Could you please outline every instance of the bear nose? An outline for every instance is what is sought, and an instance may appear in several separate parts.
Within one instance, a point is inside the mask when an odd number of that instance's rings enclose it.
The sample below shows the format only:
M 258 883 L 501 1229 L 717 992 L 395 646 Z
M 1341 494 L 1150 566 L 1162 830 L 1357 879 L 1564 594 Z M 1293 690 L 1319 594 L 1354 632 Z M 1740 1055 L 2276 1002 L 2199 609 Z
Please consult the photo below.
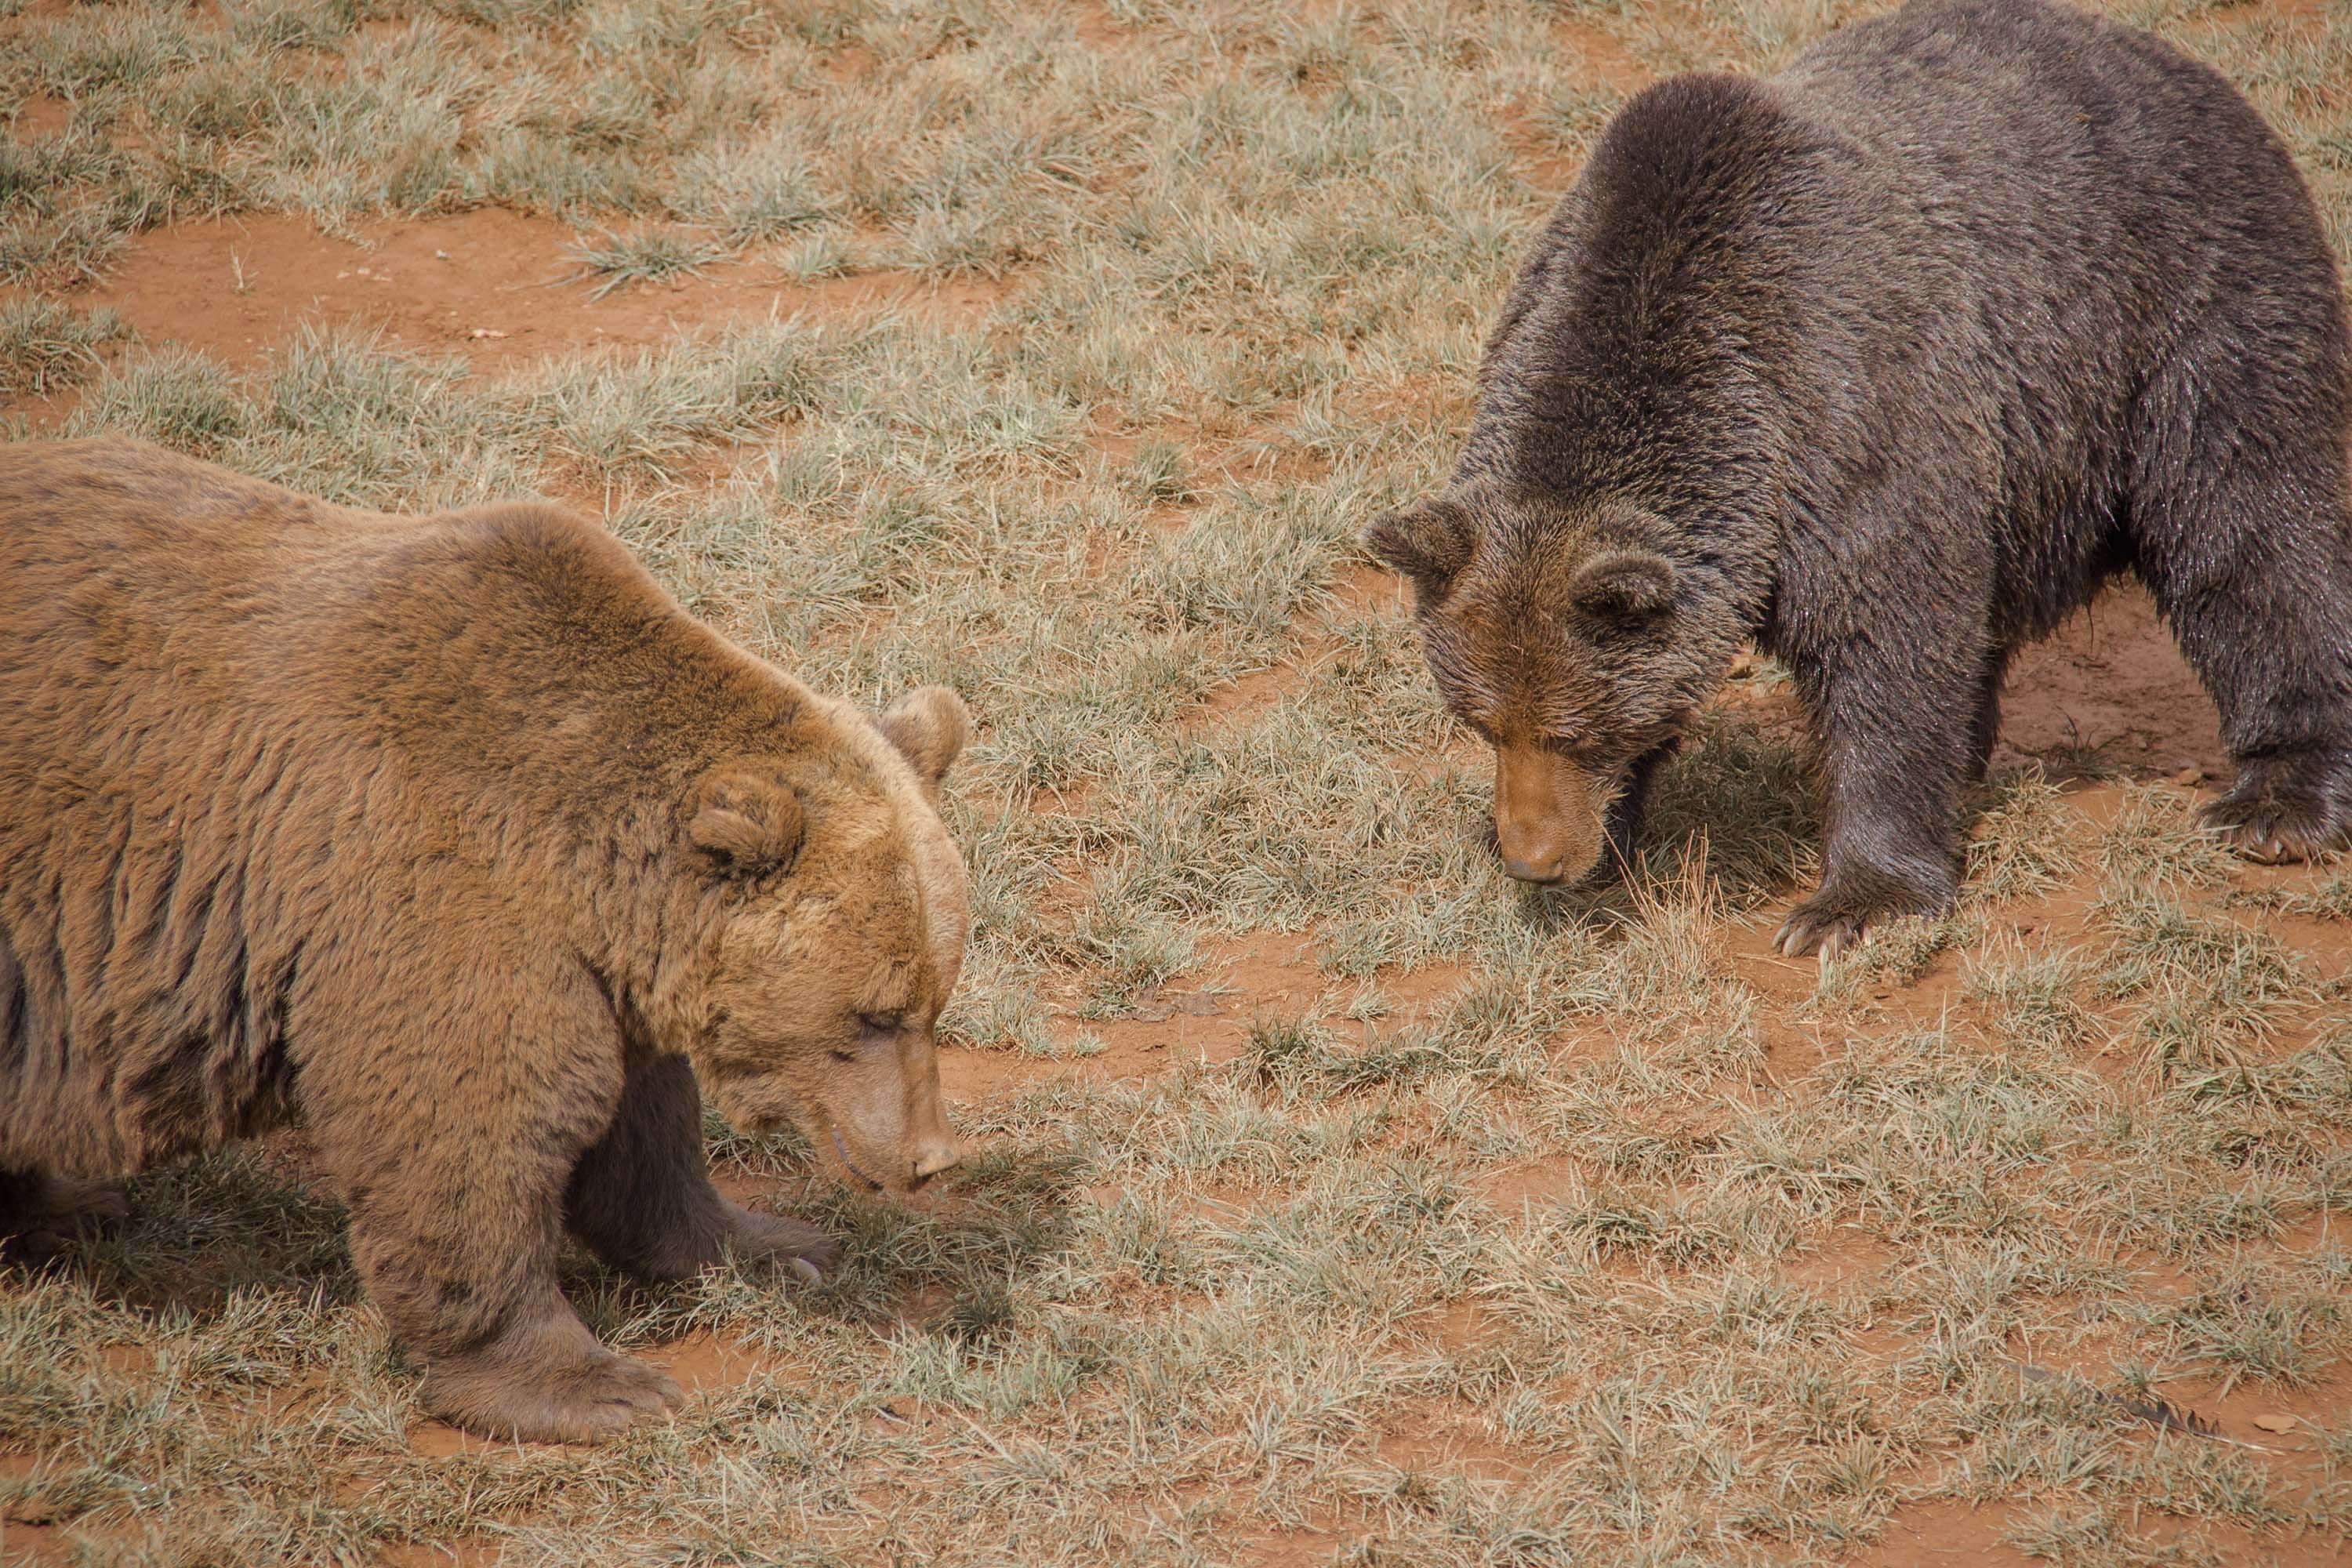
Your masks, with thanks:
M 1548 885 L 1559 882 L 1563 876 L 1559 857 L 1555 854 L 1533 859 L 1506 857 L 1503 868 L 1513 879 L 1529 883 Z
M 1515 821 L 1498 811 L 1497 843 L 1507 874 L 1516 879 L 1535 884 L 1553 884 L 1564 879 L 1566 856 L 1558 836 L 1548 830 L 1548 824 Z
M 961 1149 L 951 1141 L 940 1140 L 919 1145 L 913 1165 L 913 1184 L 919 1187 L 934 1176 L 955 1166 L 961 1160 Z

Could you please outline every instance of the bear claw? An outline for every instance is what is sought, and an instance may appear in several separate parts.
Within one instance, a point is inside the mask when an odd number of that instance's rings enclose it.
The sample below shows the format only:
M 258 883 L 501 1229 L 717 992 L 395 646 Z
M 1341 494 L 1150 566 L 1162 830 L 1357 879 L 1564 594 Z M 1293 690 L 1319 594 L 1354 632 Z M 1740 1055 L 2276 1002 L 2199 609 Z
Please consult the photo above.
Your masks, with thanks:
M 1939 912 L 1950 903 L 1951 889 L 1927 886 L 1881 874 L 1851 875 L 1822 889 L 1792 910 L 1775 935 L 1773 946 L 1780 954 L 1796 959 L 1814 953 L 1826 965 L 1870 941 L 1876 926 L 1890 921 Z
M 2221 837 L 2233 852 L 2262 864 L 2276 864 L 2315 859 L 2341 844 L 2351 823 L 2343 803 L 2347 786 L 2341 771 L 2299 755 L 2240 763 L 2237 780 L 2226 795 L 2201 806 L 2197 819 L 2204 829 Z
M 2306 861 L 2320 857 L 2338 836 L 2325 829 L 2324 821 L 2315 824 L 2313 815 L 2265 803 L 2252 809 L 2231 796 L 2205 806 L 2200 813 L 2200 826 L 2221 838 L 2233 852 L 2258 863 L 2273 865 Z
M 1867 940 L 1867 928 L 1861 915 L 1814 910 L 1801 906 L 1784 921 L 1774 937 L 1773 947 L 1785 957 L 1799 958 L 1817 953 L 1822 963 L 1829 963 Z

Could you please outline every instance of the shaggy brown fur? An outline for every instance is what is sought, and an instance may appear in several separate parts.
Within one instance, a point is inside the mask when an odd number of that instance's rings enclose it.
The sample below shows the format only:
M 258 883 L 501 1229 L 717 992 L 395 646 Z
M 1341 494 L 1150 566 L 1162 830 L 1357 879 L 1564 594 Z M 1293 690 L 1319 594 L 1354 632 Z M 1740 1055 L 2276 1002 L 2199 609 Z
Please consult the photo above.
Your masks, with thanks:
M 399 1341 L 425 1362 L 426 1406 L 478 1431 L 534 1438 L 590 1438 L 670 1405 L 677 1390 L 661 1373 L 604 1351 L 561 1297 L 553 1268 L 565 1226 L 616 1266 L 676 1276 L 735 1255 L 820 1261 L 829 1246 L 814 1227 L 737 1207 L 713 1191 L 703 1162 L 697 1079 L 736 1124 L 756 1131 L 792 1120 L 854 1180 L 904 1190 L 956 1160 L 940 1101 L 931 1030 L 957 977 L 966 932 L 963 870 L 930 799 L 967 730 L 961 703 L 936 687 L 910 693 L 875 724 L 737 649 L 685 614 L 612 538 L 552 507 L 520 503 L 415 520 L 343 510 L 139 444 L 110 440 L 0 450 L 0 1232 L 30 1240 L 116 1200 L 93 1184 L 257 1132 L 299 1112 L 349 1208 L 355 1262 Z

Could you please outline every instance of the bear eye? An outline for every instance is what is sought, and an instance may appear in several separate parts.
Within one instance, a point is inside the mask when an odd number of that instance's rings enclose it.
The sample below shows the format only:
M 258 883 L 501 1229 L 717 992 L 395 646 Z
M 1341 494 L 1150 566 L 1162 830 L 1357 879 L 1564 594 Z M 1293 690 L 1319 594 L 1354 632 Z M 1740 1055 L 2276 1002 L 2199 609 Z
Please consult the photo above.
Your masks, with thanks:
M 894 1036 L 900 1028 L 901 1016 L 892 1014 L 859 1014 L 856 1020 L 861 1031 L 869 1037 Z

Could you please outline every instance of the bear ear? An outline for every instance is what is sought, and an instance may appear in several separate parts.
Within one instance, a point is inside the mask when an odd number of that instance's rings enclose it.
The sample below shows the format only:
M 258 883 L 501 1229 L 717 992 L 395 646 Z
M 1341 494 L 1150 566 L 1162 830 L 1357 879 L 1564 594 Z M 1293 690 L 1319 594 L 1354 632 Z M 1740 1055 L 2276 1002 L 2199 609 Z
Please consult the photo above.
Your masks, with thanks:
M 1580 608 L 1595 616 L 1629 625 L 1649 620 L 1672 606 L 1676 582 L 1675 568 L 1664 557 L 1645 550 L 1609 550 L 1593 557 L 1577 571 L 1570 584 L 1571 597 Z
M 1364 549 L 1377 561 L 1412 579 L 1419 590 L 1428 595 L 1439 592 L 1469 563 L 1476 545 L 1476 526 L 1467 508 L 1450 497 L 1441 496 L 1382 514 L 1365 528 L 1361 539 Z
M 957 693 L 943 686 L 928 685 L 910 690 L 890 704 L 878 722 L 883 733 L 906 759 L 927 791 L 935 795 L 940 784 L 970 737 L 971 720 L 968 709 Z
M 740 879 L 758 878 L 788 868 L 801 848 L 805 834 L 804 812 L 797 794 L 783 782 L 744 770 L 722 769 L 707 775 L 697 787 L 690 807 L 688 840 L 706 866 L 721 876 Z

